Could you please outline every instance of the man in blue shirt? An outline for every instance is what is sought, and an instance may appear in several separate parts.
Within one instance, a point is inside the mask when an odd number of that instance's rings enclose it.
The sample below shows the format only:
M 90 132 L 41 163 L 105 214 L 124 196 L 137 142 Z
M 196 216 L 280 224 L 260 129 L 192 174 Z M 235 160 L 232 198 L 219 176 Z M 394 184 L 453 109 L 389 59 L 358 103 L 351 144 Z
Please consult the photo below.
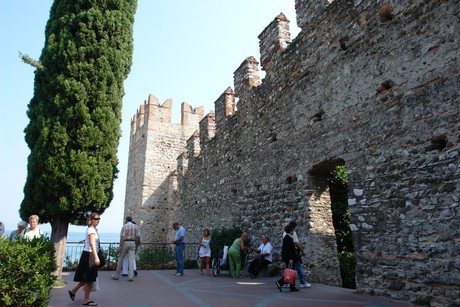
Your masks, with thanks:
M 184 273 L 184 251 L 185 245 L 186 233 L 185 229 L 176 222 L 174 223 L 173 224 L 173 229 L 177 231 L 176 232 L 174 240 L 170 242 L 175 244 L 176 269 L 176 273 L 172 273 L 177 276 L 182 276 Z

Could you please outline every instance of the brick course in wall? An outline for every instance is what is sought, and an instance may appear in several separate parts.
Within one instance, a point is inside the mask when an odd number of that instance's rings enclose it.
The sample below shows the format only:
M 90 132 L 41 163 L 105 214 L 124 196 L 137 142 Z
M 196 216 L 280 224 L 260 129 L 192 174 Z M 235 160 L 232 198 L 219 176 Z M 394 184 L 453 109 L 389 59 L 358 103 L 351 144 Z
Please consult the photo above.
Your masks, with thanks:
M 176 127 L 157 116 L 150 116 L 152 130 L 133 125 L 126 195 L 125 212 L 143 219 L 143 233 L 154 233 L 157 240 L 166 240 L 170 234 L 170 223 L 177 220 L 188 229 L 188 242 L 197 241 L 202 229 L 238 226 L 248 231 L 255 246 L 261 233 L 269 234 L 278 257 L 281 246 L 281 235 L 284 225 L 292 219 L 297 220 L 300 240 L 306 246 L 305 269 L 310 281 L 341 286 L 334 231 L 332 224 L 329 191 L 325 178 L 333 167 L 344 164 L 347 169 L 352 232 L 357 261 L 357 290 L 433 306 L 460 305 L 460 183 L 459 84 L 460 8 L 459 1 L 416 0 L 412 1 L 325 1 L 296 0 L 297 19 L 301 32 L 292 42 L 288 36 L 289 22 L 284 15 L 278 15 L 261 34 L 262 69 L 266 72 L 264 80 L 258 77 L 258 60 L 253 56 L 247 57 L 235 72 L 235 93 L 229 88 L 215 102 L 216 113 L 204 117 L 202 112 L 190 111 L 193 121 Z M 137 112 L 135 123 L 142 121 L 148 102 Z

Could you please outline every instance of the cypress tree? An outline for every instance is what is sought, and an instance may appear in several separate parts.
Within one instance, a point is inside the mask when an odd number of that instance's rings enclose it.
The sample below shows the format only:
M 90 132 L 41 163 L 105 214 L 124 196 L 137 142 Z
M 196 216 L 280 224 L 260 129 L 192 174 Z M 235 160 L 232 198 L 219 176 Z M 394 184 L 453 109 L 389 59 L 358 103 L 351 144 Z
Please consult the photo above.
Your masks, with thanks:
M 57 274 L 61 274 L 69 223 L 83 225 L 84 219 L 81 213 L 85 211 L 96 211 L 102 214 L 113 199 L 113 184 L 118 172 L 117 148 L 119 144 L 122 102 L 124 91 L 123 83 L 131 70 L 133 47 L 133 30 L 134 18 L 137 6 L 137 0 L 55 0 L 50 10 L 50 16 L 45 29 L 45 44 L 39 60 L 35 65 L 34 94 L 28 106 L 29 123 L 25 130 L 25 139 L 30 149 L 27 178 L 24 189 L 24 197 L 20 209 L 20 217 L 26 220 L 30 214 L 38 214 L 42 223 L 50 222 L 52 229 L 51 239 L 56 245 L 58 269 Z M 24 61 L 31 62 L 23 57 Z

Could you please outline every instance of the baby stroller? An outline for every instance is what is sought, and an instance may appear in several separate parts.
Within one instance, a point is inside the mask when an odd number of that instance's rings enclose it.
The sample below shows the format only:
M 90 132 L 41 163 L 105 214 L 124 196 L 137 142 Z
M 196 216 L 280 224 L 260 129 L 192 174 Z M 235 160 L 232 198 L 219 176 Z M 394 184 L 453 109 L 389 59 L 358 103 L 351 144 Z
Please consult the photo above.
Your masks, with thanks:
M 212 265 L 211 263 L 212 268 L 212 272 L 213 276 L 217 276 L 221 274 L 221 270 L 229 270 L 228 253 L 228 246 L 225 246 L 221 249 L 219 249 L 215 256 L 212 260 Z

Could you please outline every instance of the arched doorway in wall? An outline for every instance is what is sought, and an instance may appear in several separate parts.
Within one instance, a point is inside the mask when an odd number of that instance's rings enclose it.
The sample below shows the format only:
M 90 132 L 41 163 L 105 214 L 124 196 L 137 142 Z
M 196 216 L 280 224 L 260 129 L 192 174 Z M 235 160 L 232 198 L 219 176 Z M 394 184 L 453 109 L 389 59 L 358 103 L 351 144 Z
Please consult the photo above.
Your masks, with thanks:
M 329 263 L 339 263 L 340 271 L 341 286 L 348 288 L 356 288 L 355 279 L 355 259 L 350 226 L 350 213 L 348 205 L 348 197 L 347 174 L 344 160 L 339 158 L 333 158 L 316 164 L 309 170 L 310 180 L 316 191 L 312 195 L 310 199 L 310 215 L 311 225 L 317 229 L 312 229 L 313 232 L 320 230 L 323 233 L 333 233 L 335 241 L 334 247 L 335 251 L 328 256 L 338 259 L 329 259 Z M 314 226 L 316 223 L 323 227 Z M 329 227 L 331 229 L 324 229 Z

